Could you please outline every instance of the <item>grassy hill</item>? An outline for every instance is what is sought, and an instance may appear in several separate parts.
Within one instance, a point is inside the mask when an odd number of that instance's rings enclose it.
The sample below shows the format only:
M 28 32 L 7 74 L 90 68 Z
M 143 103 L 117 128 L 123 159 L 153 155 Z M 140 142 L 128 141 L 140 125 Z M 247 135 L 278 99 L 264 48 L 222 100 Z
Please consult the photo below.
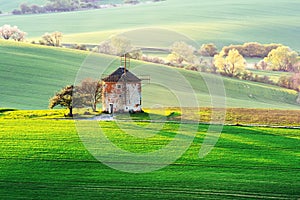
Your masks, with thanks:
M 300 41 L 298 40 L 299 26 L 299 15 L 300 2 L 292 0 L 264 1 L 257 0 L 247 1 L 239 1 L 235 0 L 225 1 L 207 1 L 201 0 L 197 1 L 189 0 L 185 1 L 177 0 L 169 0 L 161 2 L 134 6 L 76 12 L 51 14 L 19 16 L 2 16 L 0 19 L 0 24 L 6 23 L 18 26 L 28 33 L 28 38 L 36 39 L 46 32 L 59 31 L 65 33 L 64 42 L 73 43 L 97 43 L 107 38 L 112 34 L 118 33 L 138 28 L 166 28 L 186 35 L 194 39 L 200 45 L 206 42 L 215 42 L 219 47 L 233 43 L 242 43 L 251 41 L 255 41 L 263 43 L 282 43 L 291 47 L 296 50 L 300 51 Z
M 43 109 L 47 108 L 49 98 L 53 96 L 56 91 L 68 84 L 72 84 L 86 77 L 99 78 L 106 74 L 108 74 L 120 65 L 119 58 L 97 54 L 98 55 L 91 55 L 87 52 L 60 48 L 53 48 L 14 42 L 0 41 L 0 88 L 1 94 L 0 103 L 0 107 L 4 107 L 22 109 Z M 212 80 L 212 84 L 216 78 L 215 75 L 200 73 L 141 62 L 132 61 L 130 70 L 139 75 L 150 75 L 150 84 L 146 82 L 143 88 L 143 102 L 145 106 L 152 106 L 157 104 L 165 106 L 178 106 L 178 100 L 176 100 L 176 95 L 183 97 L 189 97 L 190 93 L 188 89 L 189 85 L 193 88 L 200 106 L 211 106 L 211 101 L 210 94 L 204 80 Z M 299 109 L 295 102 L 297 95 L 295 91 L 285 89 L 269 85 L 227 78 L 222 78 L 226 92 L 227 107 L 268 108 Z M 218 87 L 220 85 L 212 85 L 212 88 Z M 176 79 L 182 75 L 182 80 Z M 189 84 L 182 84 L 185 80 Z

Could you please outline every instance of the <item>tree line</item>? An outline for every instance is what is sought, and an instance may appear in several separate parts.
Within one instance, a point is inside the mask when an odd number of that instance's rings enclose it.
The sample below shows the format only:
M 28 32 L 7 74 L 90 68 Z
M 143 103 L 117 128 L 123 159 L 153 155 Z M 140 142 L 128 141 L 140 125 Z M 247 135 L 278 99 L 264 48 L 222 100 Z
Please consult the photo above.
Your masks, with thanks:
M 254 52 L 268 52 L 267 56 L 263 58 L 264 66 L 264 70 L 294 72 L 289 75 L 282 76 L 276 84 L 267 76 L 261 76 L 255 75 L 246 69 L 246 62 L 243 55 L 236 49 L 233 46 L 225 47 L 219 52 L 214 44 L 203 44 L 198 51 L 192 46 L 183 42 L 175 42 L 170 48 L 170 52 L 166 61 L 160 58 L 150 59 L 142 53 L 141 49 L 138 49 L 132 45 L 130 40 L 121 36 L 115 36 L 108 40 L 103 42 L 93 50 L 96 52 L 120 56 L 125 54 L 131 58 L 143 60 L 147 57 L 147 61 L 159 63 L 177 67 L 184 67 L 190 70 L 214 73 L 218 73 L 224 76 L 252 81 L 274 84 L 295 90 L 300 92 L 300 59 L 297 53 L 288 47 L 281 45 L 263 45 L 256 43 L 247 43 L 239 47 L 243 49 L 242 47 L 249 48 L 249 45 L 258 47 L 258 49 L 250 47 L 251 51 L 244 49 L 244 53 L 249 51 L 252 56 Z M 49 109 L 59 105 L 69 109 L 68 117 L 73 117 L 73 107 L 80 108 L 90 106 L 96 112 L 96 106 L 101 100 L 102 86 L 100 80 L 84 79 L 79 86 L 67 86 L 63 88 L 50 99 Z M 212 61 L 210 65 L 205 64 L 205 68 L 201 68 L 202 63 L 198 55 L 212 57 Z
M 97 9 L 109 7 L 116 7 L 117 5 L 115 4 L 111 4 L 111 6 L 107 5 L 105 6 L 101 5 L 101 0 L 48 0 L 48 2 L 44 5 L 31 4 L 23 3 L 19 5 L 19 9 L 14 9 L 11 13 L 15 15 L 32 14 L 48 13 L 59 12 L 67 12 L 80 10 L 91 9 Z M 125 4 L 130 4 L 134 5 L 140 3 L 140 1 L 138 0 L 123 0 L 124 5 Z M 162 0 L 152 0 L 153 2 L 157 2 Z
M 223 47 L 222 52 L 223 50 L 226 56 L 230 50 L 235 49 L 244 57 L 250 57 L 250 58 L 254 57 L 259 58 L 263 58 L 267 57 L 270 52 L 275 49 L 283 45 L 277 44 L 262 44 L 255 42 L 249 42 L 251 43 L 246 43 L 242 45 L 232 45 Z
M 202 45 L 198 50 L 193 46 L 181 41 L 175 42 L 173 44 L 169 49 L 169 54 L 166 59 L 144 55 L 141 50 L 134 47 L 128 39 L 122 36 L 117 36 L 101 43 L 94 51 L 102 53 L 120 56 L 125 52 L 129 52 L 129 56 L 132 58 L 155 63 L 167 65 L 175 67 L 184 68 L 189 70 L 222 74 L 220 75 L 246 80 L 271 84 L 300 91 L 300 87 L 299 85 L 300 79 L 299 75 L 300 71 L 300 58 L 297 52 L 294 51 L 288 47 L 280 44 L 262 44 L 255 42 L 246 43 L 241 45 L 232 45 L 223 47 L 221 51 L 212 43 Z M 279 81 L 275 82 L 267 76 L 256 75 L 245 68 L 247 64 L 244 57 L 257 58 L 261 58 L 261 62 L 255 63 L 254 67 L 259 70 L 290 72 L 293 75 L 284 76 L 280 77 Z
M 19 9 L 14 9 L 11 13 L 15 15 L 30 14 L 48 13 L 59 12 L 66 12 L 73 11 L 81 9 L 88 9 L 99 8 L 99 4 L 100 0 L 48 0 L 48 2 L 44 5 L 40 5 L 32 4 L 32 5 L 25 3 L 20 4 Z

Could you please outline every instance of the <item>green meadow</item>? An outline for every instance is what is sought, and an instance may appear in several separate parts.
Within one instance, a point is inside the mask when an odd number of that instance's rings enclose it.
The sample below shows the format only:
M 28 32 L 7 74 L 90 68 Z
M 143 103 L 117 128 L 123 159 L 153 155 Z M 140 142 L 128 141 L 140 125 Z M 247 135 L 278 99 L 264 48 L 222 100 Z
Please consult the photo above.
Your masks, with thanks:
M 160 170 L 144 174 L 134 174 L 122 172 L 112 169 L 93 158 L 82 143 L 76 131 L 74 121 L 70 120 L 32 119 L 8 119 L 4 120 L 0 118 L 0 156 L 1 167 L 0 180 L 0 199 L 32 198 L 43 199 L 86 199 L 99 198 L 152 199 L 158 197 L 164 199 L 176 199 L 180 198 L 191 199 L 197 198 L 214 199 L 295 199 L 299 197 L 299 160 L 299 129 L 286 129 L 225 126 L 217 144 L 205 158 L 199 158 L 198 153 L 209 125 L 199 125 L 197 133 L 192 144 L 182 157 L 172 164 Z M 155 151 L 163 146 L 177 134 L 178 123 L 166 123 L 152 138 L 142 139 L 129 136 L 119 129 L 120 125 L 127 127 L 127 131 L 134 127 L 132 122 L 121 122 L 100 122 L 99 126 L 106 131 L 106 135 L 110 140 L 123 149 L 135 152 Z M 135 126 L 144 126 L 146 122 L 136 122 Z M 101 146 L 97 147 L 101 150 Z
M 292 0 L 279 0 L 275 2 L 269 0 L 263 1 L 256 0 L 248 1 L 238 1 L 234 0 L 226 1 L 205 1 L 201 0 L 197 1 L 189 0 L 185 1 L 175 0 L 169 0 L 161 2 L 113 8 L 109 9 L 91 10 L 79 12 L 18 16 L 2 16 L 0 19 L 0 24 L 10 24 L 19 26 L 21 29 L 28 33 L 28 39 L 37 40 L 46 32 L 60 31 L 65 34 L 64 43 L 90 43 L 97 44 L 101 41 L 106 40 L 110 35 L 143 28 L 160 28 L 170 30 L 185 35 L 194 40 L 199 46 L 203 43 L 210 42 L 214 42 L 220 48 L 225 45 L 255 41 L 262 43 L 281 43 L 289 46 L 294 49 L 299 51 L 300 44 L 298 39 L 299 25 L 299 12 L 300 2 Z
M 253 74 L 261 76 L 268 76 L 270 79 L 271 80 L 276 83 L 280 78 L 282 76 L 288 76 L 292 74 L 293 73 L 287 72 L 280 72 L 272 71 L 262 70 L 250 69 L 249 72 L 250 70 Z
M 182 40 L 198 48 L 204 43 L 215 43 L 220 50 L 224 45 L 241 44 L 246 42 L 279 43 L 289 46 L 294 50 L 300 51 L 299 33 L 300 29 L 300 1 L 292 0 L 253 0 L 249 1 L 223 0 L 206 1 L 202 0 L 168 0 L 159 2 L 103 9 L 72 12 L 14 16 L 5 13 L 17 8 L 21 0 L 8 1 L 0 0 L 0 10 L 6 14 L 0 16 L 0 26 L 6 24 L 15 25 L 27 33 L 27 43 L 0 40 L 0 199 L 202 199 L 300 199 L 300 163 L 299 104 L 295 103 L 299 94 L 295 91 L 267 84 L 247 81 L 134 60 L 131 60 L 130 70 L 138 76 L 151 78 L 142 82 L 142 104 L 146 113 L 130 115 L 117 115 L 115 121 L 91 121 L 86 119 L 100 113 L 82 114 L 84 110 L 74 109 L 80 115 L 78 120 L 65 119 L 66 109 L 47 110 L 50 98 L 64 86 L 78 83 L 85 78 L 100 79 L 109 74 L 120 66 L 120 58 L 111 56 L 83 51 L 30 44 L 31 40 L 37 42 L 45 32 L 59 31 L 63 33 L 63 43 L 68 44 L 82 43 L 94 45 L 116 34 L 122 34 L 130 38 L 134 46 L 141 47 L 168 48 L 175 41 Z M 174 162 L 159 170 L 148 173 L 129 173 L 115 170 L 97 160 L 85 145 L 83 138 L 90 136 L 90 142 L 97 141 L 90 129 L 92 124 L 105 132 L 105 137 L 117 147 L 132 153 L 149 153 L 154 152 L 177 140 L 177 134 L 182 138 L 190 138 L 192 133 L 187 130 L 195 128 L 195 136 L 186 151 Z M 208 130 L 212 130 L 209 124 L 218 113 L 225 116 L 222 132 L 211 152 L 203 158 L 199 158 L 199 152 L 208 137 Z M 109 164 L 142 168 L 157 165 L 146 160 L 142 162 L 124 162 L 120 160 Z M 255 74 L 268 77 L 276 82 L 284 72 L 272 72 L 249 69 Z M 108 150 L 105 141 L 92 148 L 93 152 L 104 152 Z M 165 56 L 165 52 L 149 51 L 152 56 Z M 79 124 L 86 128 L 88 135 L 80 135 Z M 120 0 L 102 0 L 101 4 L 123 2 Z M 27 0 L 29 4 L 42 4 L 46 1 Z M 180 132 L 180 119 L 183 119 L 185 129 Z M 258 62 L 257 58 L 246 59 L 251 63 Z M 226 115 L 222 111 L 222 107 L 226 108 Z M 101 112 L 101 104 L 97 108 Z

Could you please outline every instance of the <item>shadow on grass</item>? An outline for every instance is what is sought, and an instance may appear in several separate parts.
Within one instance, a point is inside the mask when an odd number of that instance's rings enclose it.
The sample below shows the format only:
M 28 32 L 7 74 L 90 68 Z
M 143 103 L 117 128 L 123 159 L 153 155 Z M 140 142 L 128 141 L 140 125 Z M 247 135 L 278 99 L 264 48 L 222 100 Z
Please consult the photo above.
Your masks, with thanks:
M 4 108 L 0 108 L 0 114 L 2 114 L 6 112 L 12 111 L 16 111 L 18 109 Z

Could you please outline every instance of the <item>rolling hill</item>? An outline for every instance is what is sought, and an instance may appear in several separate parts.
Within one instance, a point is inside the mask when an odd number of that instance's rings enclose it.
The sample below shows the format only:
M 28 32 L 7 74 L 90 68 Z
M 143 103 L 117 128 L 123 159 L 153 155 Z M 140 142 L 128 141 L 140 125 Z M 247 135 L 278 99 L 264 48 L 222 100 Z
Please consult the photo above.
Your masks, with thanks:
M 120 66 L 120 59 L 116 57 L 63 48 L 57 48 L 10 41 L 0 40 L 0 161 L 1 165 L 0 182 L 0 199 L 32 198 L 45 199 L 50 197 L 58 199 L 97 199 L 101 198 L 150 199 L 156 198 L 171 199 L 190 199 L 194 198 L 217 199 L 249 198 L 256 199 L 295 199 L 299 197 L 299 111 L 300 105 L 296 104 L 297 92 L 271 85 L 223 77 L 155 64 L 132 60 L 129 70 L 141 77 L 145 77 L 142 89 L 142 102 L 144 107 L 153 107 L 160 111 L 162 107 L 194 106 L 193 98 L 196 98 L 197 104 L 202 107 L 221 106 L 226 99 L 226 106 L 240 109 L 227 109 L 227 120 L 238 126 L 222 126 L 222 134 L 217 136 L 214 126 L 203 124 L 170 122 L 162 123 L 142 121 L 136 116 L 137 121 L 122 120 L 105 122 L 86 120 L 52 120 L 58 115 L 62 117 L 64 110 L 48 111 L 30 111 L 33 110 L 47 109 L 50 97 L 67 84 L 75 84 L 88 77 L 100 79 L 113 71 Z M 28 33 L 29 40 L 37 40 L 44 32 L 60 31 L 64 33 L 64 43 L 95 43 L 122 32 L 134 39 L 134 44 L 153 47 L 170 45 L 170 41 L 177 39 L 186 39 L 194 44 L 213 42 L 220 47 L 226 44 L 254 41 L 265 43 L 273 42 L 286 44 L 296 50 L 300 50 L 300 42 L 298 38 L 300 28 L 299 19 L 300 2 L 293 0 L 261 1 L 257 0 L 247 1 L 236 0 L 194 1 L 168 0 L 163 2 L 108 9 L 38 15 L 14 16 L 0 16 L 0 24 L 16 25 Z M 85 136 L 90 138 L 91 144 L 97 144 L 93 150 L 105 154 L 104 158 L 123 157 L 115 162 L 109 162 L 121 166 L 131 166 L 144 167 L 164 164 L 166 160 L 156 163 L 141 159 L 124 162 L 126 154 L 117 152 L 107 146 L 108 141 L 98 142 L 92 133 L 94 121 L 104 131 L 105 137 L 117 147 L 132 153 L 152 153 L 168 144 L 172 145 L 185 138 L 192 142 L 180 158 L 163 169 L 143 174 L 129 173 L 113 169 L 95 159 L 79 131 L 78 121 L 87 130 Z M 294 125 L 298 127 L 278 128 L 242 126 L 245 119 L 253 123 L 278 125 L 270 119 L 270 115 L 280 125 Z M 209 155 L 204 158 L 199 158 L 199 151 L 205 144 L 209 144 L 217 137 L 218 141 Z M 16 1 L 0 1 L 0 9 L 10 9 Z M 2 112 L 13 109 L 31 109 L 28 111 L 13 111 L 11 117 Z M 134 133 L 140 132 L 142 135 L 144 131 L 152 137 L 135 137 Z M 204 108 L 200 115 L 210 119 L 210 115 L 206 113 L 210 108 Z M 279 74 L 274 72 L 269 74 L 273 79 L 278 78 Z M 275 109 L 284 109 L 277 112 L 269 112 L 268 108 Z M 167 157 L 178 150 L 167 151 Z M 285 113 L 287 118 L 283 118 L 276 113 Z M 232 110 L 236 110 L 238 115 L 235 119 Z M 263 108 L 262 112 L 249 108 Z M 264 116 L 265 121 L 261 120 L 257 115 Z
M 103 40 L 107 39 L 111 35 L 134 29 L 143 28 L 165 28 L 184 35 L 193 39 L 200 45 L 207 42 L 214 42 L 220 47 L 233 43 L 241 43 L 255 41 L 262 43 L 282 43 L 296 50 L 300 51 L 300 42 L 297 38 L 300 30 L 299 14 L 300 2 L 292 0 L 264 1 L 255 0 L 251 1 L 235 1 L 237 0 L 223 1 L 219 0 L 213 1 L 205 1 L 201 0 L 197 1 L 189 0 L 185 1 L 177 0 L 168 0 L 162 2 L 145 4 L 107 9 L 92 10 L 76 12 L 37 15 L 15 16 L 0 16 L 0 24 L 7 24 L 16 25 L 28 33 L 29 40 L 38 40 L 45 32 L 60 31 L 64 33 L 64 43 L 98 43 Z
M 56 91 L 68 84 L 76 83 L 87 77 L 100 78 L 116 69 L 120 65 L 119 58 L 98 54 L 94 55 L 84 51 L 73 50 L 62 48 L 53 48 L 23 43 L 19 43 L 4 41 L 0 41 L 0 58 L 1 62 L 0 73 L 0 88 L 1 94 L 0 103 L 0 107 L 5 107 L 21 109 L 47 109 L 49 98 L 53 96 Z M 209 90 L 216 90 L 223 85 L 217 85 L 221 81 L 224 85 L 226 96 L 227 107 L 266 108 L 299 109 L 295 102 L 298 94 L 294 91 L 285 89 L 265 84 L 250 82 L 227 78 L 219 78 L 215 75 L 195 72 L 137 61 L 132 61 L 130 69 L 139 76 L 146 75 L 150 75 L 150 84 L 146 81 L 143 87 L 143 102 L 144 106 L 162 105 L 165 106 L 178 106 L 178 99 L 184 97 L 189 98 L 191 93 L 195 94 L 200 106 L 211 106 L 211 98 Z M 208 80 L 210 87 L 206 86 Z M 218 93 L 215 98 L 218 99 Z

